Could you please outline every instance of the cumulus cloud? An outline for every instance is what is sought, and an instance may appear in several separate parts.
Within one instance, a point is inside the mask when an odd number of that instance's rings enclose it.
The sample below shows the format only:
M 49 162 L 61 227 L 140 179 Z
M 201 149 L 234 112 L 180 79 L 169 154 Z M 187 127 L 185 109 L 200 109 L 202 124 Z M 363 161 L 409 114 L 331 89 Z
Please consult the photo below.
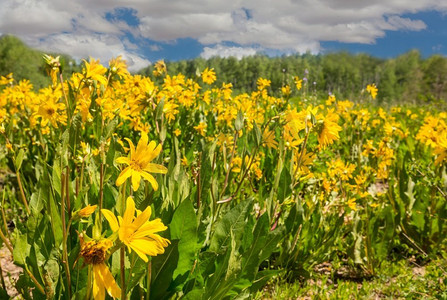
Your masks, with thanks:
M 239 57 L 270 49 L 284 53 L 310 51 L 316 53 L 321 50 L 320 41 L 334 41 L 354 43 L 373 43 L 389 31 L 418 31 L 427 29 L 427 25 L 421 20 L 408 17 L 408 14 L 429 10 L 447 12 L 447 2 L 436 0 L 404 1 L 400 0 L 253 0 L 216 0 L 212 2 L 201 0 L 186 1 L 182 0 L 159 1 L 153 0 L 96 0 L 74 0 L 62 2 L 58 0 L 2 0 L 2 8 L 0 15 L 0 33 L 9 33 L 17 35 L 30 45 L 51 51 L 63 51 L 77 58 L 82 58 L 90 55 L 105 61 L 114 56 L 122 54 L 129 59 L 129 65 L 136 69 L 139 64 L 147 63 L 150 52 L 161 51 L 163 42 L 171 44 L 181 38 L 193 38 L 203 45 L 202 57 L 210 57 L 214 55 L 227 56 L 231 55 Z M 229 43 L 237 45 L 232 47 L 222 46 Z
M 244 47 L 226 46 L 220 44 L 213 47 L 204 47 L 203 51 L 200 56 L 205 59 L 208 59 L 215 56 L 226 57 L 236 57 L 237 59 L 241 59 L 242 57 L 247 56 L 255 55 L 258 51 L 257 49 L 249 47 L 245 48 Z

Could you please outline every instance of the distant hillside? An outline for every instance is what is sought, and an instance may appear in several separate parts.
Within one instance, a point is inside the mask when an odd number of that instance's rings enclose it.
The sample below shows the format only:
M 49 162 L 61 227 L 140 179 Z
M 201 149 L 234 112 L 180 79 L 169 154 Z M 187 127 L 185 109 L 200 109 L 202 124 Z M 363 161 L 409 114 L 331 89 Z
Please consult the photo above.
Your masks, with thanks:
M 15 80 L 29 79 L 36 89 L 50 85 L 50 80 L 45 71 L 45 65 L 42 57 L 44 53 L 26 46 L 21 40 L 16 37 L 9 35 L 4 35 L 0 37 L 0 75 L 5 75 L 13 72 Z M 55 54 L 53 53 L 54 56 L 61 55 L 60 60 L 64 74 L 69 76 L 74 71 L 79 69 L 74 59 L 67 55 Z

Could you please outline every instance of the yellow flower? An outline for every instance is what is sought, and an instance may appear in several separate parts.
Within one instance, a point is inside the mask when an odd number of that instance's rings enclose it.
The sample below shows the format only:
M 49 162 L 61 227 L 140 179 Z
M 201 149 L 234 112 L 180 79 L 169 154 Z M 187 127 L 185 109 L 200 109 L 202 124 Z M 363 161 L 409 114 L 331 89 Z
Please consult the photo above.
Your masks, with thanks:
M 328 98 L 325 103 L 327 107 L 328 106 L 329 106 L 333 104 L 336 100 L 336 99 L 335 95 L 331 94 L 328 97 Z
M 372 84 L 367 85 L 367 86 L 366 90 L 370 93 L 373 99 L 375 99 L 377 95 L 378 91 L 378 90 L 375 84 L 374 83 Z
M 302 86 L 302 81 L 304 80 L 300 79 L 298 78 L 300 77 L 296 76 L 294 78 L 295 85 L 297 89 L 297 90 L 301 90 Z
M 44 54 L 43 57 L 46 63 L 47 71 L 50 76 L 52 80 L 53 85 L 54 87 L 57 83 L 57 75 L 60 70 L 61 65 L 59 61 L 60 56 L 57 56 L 55 59 L 53 56 Z
M 1 76 L 0 79 L 0 85 L 5 85 L 12 84 L 14 80 L 13 77 L 13 73 L 9 73 L 9 74 L 5 76 Z
M 156 146 L 156 142 L 152 140 L 149 144 L 147 134 L 143 132 L 136 148 L 131 140 L 127 138 L 125 139 L 129 142 L 130 150 L 130 157 L 120 157 L 116 159 L 116 162 L 122 164 L 127 164 L 128 166 L 121 172 L 116 181 L 116 185 L 119 186 L 123 184 L 130 176 L 131 178 L 132 186 L 134 191 L 138 190 L 140 183 L 141 177 L 150 182 L 154 190 L 158 190 L 158 184 L 154 177 L 148 172 L 152 173 L 167 174 L 167 168 L 158 164 L 151 163 L 151 161 L 159 155 L 161 151 L 161 145 Z
M 194 129 L 198 131 L 200 135 L 205 136 L 206 132 L 207 124 L 204 122 L 202 121 L 198 124 L 200 125 L 194 126 Z
M 266 128 L 263 133 L 262 140 L 262 145 L 269 148 L 277 149 L 278 142 L 275 139 L 275 132 L 270 130 Z
M 328 110 L 327 114 L 324 118 L 322 123 L 318 128 L 318 140 L 320 148 L 324 148 L 340 138 L 339 133 L 342 128 L 337 124 L 339 117 L 335 112 L 334 114 L 334 109 Z
M 104 209 L 101 210 L 104 216 L 108 221 L 113 232 L 118 232 L 119 239 L 127 246 L 129 251 L 134 250 L 137 255 L 146 262 L 148 262 L 147 255 L 154 256 L 164 253 L 165 249 L 163 248 L 168 246 L 169 240 L 162 237 L 155 233 L 168 229 L 159 218 L 149 222 L 151 214 L 151 207 L 149 206 L 142 212 L 135 210 L 135 203 L 132 197 L 127 197 L 126 209 L 123 217 L 116 217 L 110 210 Z
M 176 135 L 174 136 L 179 136 L 181 134 L 181 130 L 178 128 L 176 129 L 175 129 L 173 133 Z
M 107 251 L 113 244 L 109 239 L 103 239 L 98 241 L 92 240 L 85 242 L 83 236 L 79 235 L 81 247 L 80 254 L 83 257 L 86 264 L 91 264 L 93 271 L 93 296 L 95 300 L 101 300 L 105 299 L 105 290 L 111 297 L 118 298 L 121 296 L 121 291 L 109 269 L 104 263 Z
M 356 199 L 354 198 L 350 198 L 352 199 L 348 199 L 347 203 L 350 208 L 355 211 L 357 211 Z
M 97 206 L 98 205 L 95 205 L 91 206 L 90 204 L 78 211 L 76 215 L 81 218 L 87 217 L 89 216 L 96 210 Z
M 129 73 L 127 69 L 126 61 L 123 59 L 121 55 L 117 57 L 110 60 L 109 63 L 109 68 L 112 74 L 115 74 L 121 77 L 128 75 L 129 75 Z
M 204 83 L 208 84 L 212 84 L 216 79 L 217 78 L 215 72 L 213 68 L 211 69 L 207 68 L 202 72 L 201 76 Z
M 90 59 L 90 63 L 83 59 L 85 67 L 83 71 L 84 77 L 87 80 L 95 80 L 104 85 L 107 85 L 107 78 L 103 76 L 106 73 L 107 69 L 100 64 L 99 60 Z
M 270 80 L 262 78 L 258 78 L 257 82 L 258 90 L 263 90 L 268 87 L 270 86 L 271 82 Z
M 167 67 L 164 61 L 165 60 L 160 60 L 155 63 L 153 73 L 154 76 L 160 76 L 167 72 Z
M 282 93 L 284 97 L 289 97 L 291 94 L 291 89 L 289 85 L 286 85 L 282 87 L 281 90 Z

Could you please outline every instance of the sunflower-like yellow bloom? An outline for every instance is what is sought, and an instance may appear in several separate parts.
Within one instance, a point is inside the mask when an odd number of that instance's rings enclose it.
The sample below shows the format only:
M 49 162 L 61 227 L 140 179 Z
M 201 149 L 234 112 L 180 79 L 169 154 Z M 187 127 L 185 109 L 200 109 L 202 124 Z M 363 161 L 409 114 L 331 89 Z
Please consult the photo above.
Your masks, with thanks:
M 113 232 L 118 232 L 119 239 L 127 246 L 129 251 L 134 250 L 140 258 L 147 262 L 148 262 L 147 255 L 154 256 L 164 253 L 165 249 L 163 248 L 168 246 L 169 240 L 162 237 L 156 233 L 168 229 L 158 218 L 150 222 L 151 208 L 147 207 L 143 212 L 136 211 L 134 201 L 131 197 L 127 197 L 126 209 L 123 217 L 119 216 L 117 220 L 116 216 L 109 210 L 105 209 L 101 210 L 104 216 L 108 221 Z
M 140 183 L 141 177 L 150 182 L 154 190 L 158 190 L 158 184 L 154 177 L 150 173 L 167 174 L 167 168 L 158 164 L 151 163 L 152 160 L 158 156 L 161 151 L 161 145 L 156 146 L 156 142 L 152 140 L 149 144 L 147 134 L 143 132 L 141 138 L 138 143 L 136 148 L 131 140 L 126 138 L 130 147 L 130 157 L 120 157 L 116 159 L 116 162 L 122 164 L 127 164 L 128 166 L 121 172 L 116 181 L 116 185 L 119 186 L 123 184 L 130 176 L 131 178 L 132 186 L 134 191 L 138 190 Z
M 208 84 L 212 84 L 216 79 L 216 74 L 213 68 L 211 69 L 207 68 L 202 72 L 201 76 L 204 83 Z
M 378 91 L 378 89 L 374 83 L 372 84 L 367 85 L 367 86 L 366 90 L 370 93 L 373 99 L 375 99 L 377 95 Z
M 105 299 L 105 290 L 111 297 L 118 298 L 121 296 L 121 291 L 109 269 L 104 262 L 105 261 L 107 250 L 114 244 L 109 239 L 103 239 L 98 241 L 92 240 L 85 242 L 83 236 L 80 234 L 81 249 L 80 254 L 84 259 L 84 263 L 92 265 L 93 275 L 93 296 L 95 300 L 101 300 Z
M 324 148 L 328 145 L 332 144 L 336 140 L 340 139 L 339 133 L 342 129 L 337 123 L 339 118 L 338 114 L 334 113 L 334 109 L 330 109 L 322 120 L 321 125 L 317 128 L 318 134 L 318 140 L 320 148 Z

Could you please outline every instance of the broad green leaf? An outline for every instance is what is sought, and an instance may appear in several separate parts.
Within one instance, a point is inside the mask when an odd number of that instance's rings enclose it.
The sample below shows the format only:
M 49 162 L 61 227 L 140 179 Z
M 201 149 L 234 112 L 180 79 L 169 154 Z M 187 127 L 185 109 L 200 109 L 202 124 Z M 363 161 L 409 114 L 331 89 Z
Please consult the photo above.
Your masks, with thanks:
M 59 196 L 61 195 L 61 170 L 60 161 L 59 157 L 56 157 L 56 158 L 54 161 L 53 167 L 51 181 L 52 179 L 52 186 Z
M 20 149 L 15 159 L 15 167 L 17 172 L 19 171 L 22 165 L 23 160 L 25 155 L 25 153 L 23 149 Z
M 256 146 L 259 146 L 261 144 L 262 138 L 262 134 L 260 130 L 255 121 L 253 121 L 253 130 L 255 138 L 256 144 Z
M 26 234 L 21 234 L 17 236 L 14 247 L 13 252 L 14 263 L 18 265 L 23 266 L 26 264 L 26 258 L 29 256 L 31 247 L 28 243 Z
M 132 273 L 128 275 L 131 276 L 128 280 L 128 283 L 126 287 L 127 291 L 128 292 L 129 292 L 135 287 L 136 287 L 141 280 L 146 274 L 148 268 L 148 264 L 142 260 L 138 259 L 132 269 Z
M 191 271 L 196 253 L 197 247 L 197 219 L 191 199 L 188 197 L 181 203 L 174 213 L 170 226 L 171 239 L 175 240 L 179 240 L 178 246 L 179 256 L 178 264 L 173 276 L 174 278 L 187 272 Z
M 234 234 L 236 240 L 239 241 L 241 240 L 241 236 L 245 228 L 247 211 L 251 206 L 252 200 L 248 199 L 243 201 L 236 206 L 224 215 L 224 216 L 217 224 L 213 235 L 211 239 L 210 246 L 209 250 L 218 253 L 224 253 L 229 244 L 231 240 L 231 235 Z
M 169 299 L 174 293 L 174 291 L 169 289 L 170 285 L 172 281 L 174 271 L 178 263 L 179 256 L 178 247 L 178 240 L 172 240 L 170 245 L 165 249 L 165 253 L 152 258 L 152 275 L 151 288 L 150 299 Z
M 235 127 L 236 131 L 239 131 L 243 129 L 244 123 L 244 116 L 242 112 L 242 111 L 239 110 L 237 114 L 237 116 L 235 122 Z
M 284 166 L 281 172 L 281 175 L 279 181 L 277 197 L 279 202 L 282 203 L 289 197 L 292 191 L 291 187 L 292 177 L 288 168 Z

